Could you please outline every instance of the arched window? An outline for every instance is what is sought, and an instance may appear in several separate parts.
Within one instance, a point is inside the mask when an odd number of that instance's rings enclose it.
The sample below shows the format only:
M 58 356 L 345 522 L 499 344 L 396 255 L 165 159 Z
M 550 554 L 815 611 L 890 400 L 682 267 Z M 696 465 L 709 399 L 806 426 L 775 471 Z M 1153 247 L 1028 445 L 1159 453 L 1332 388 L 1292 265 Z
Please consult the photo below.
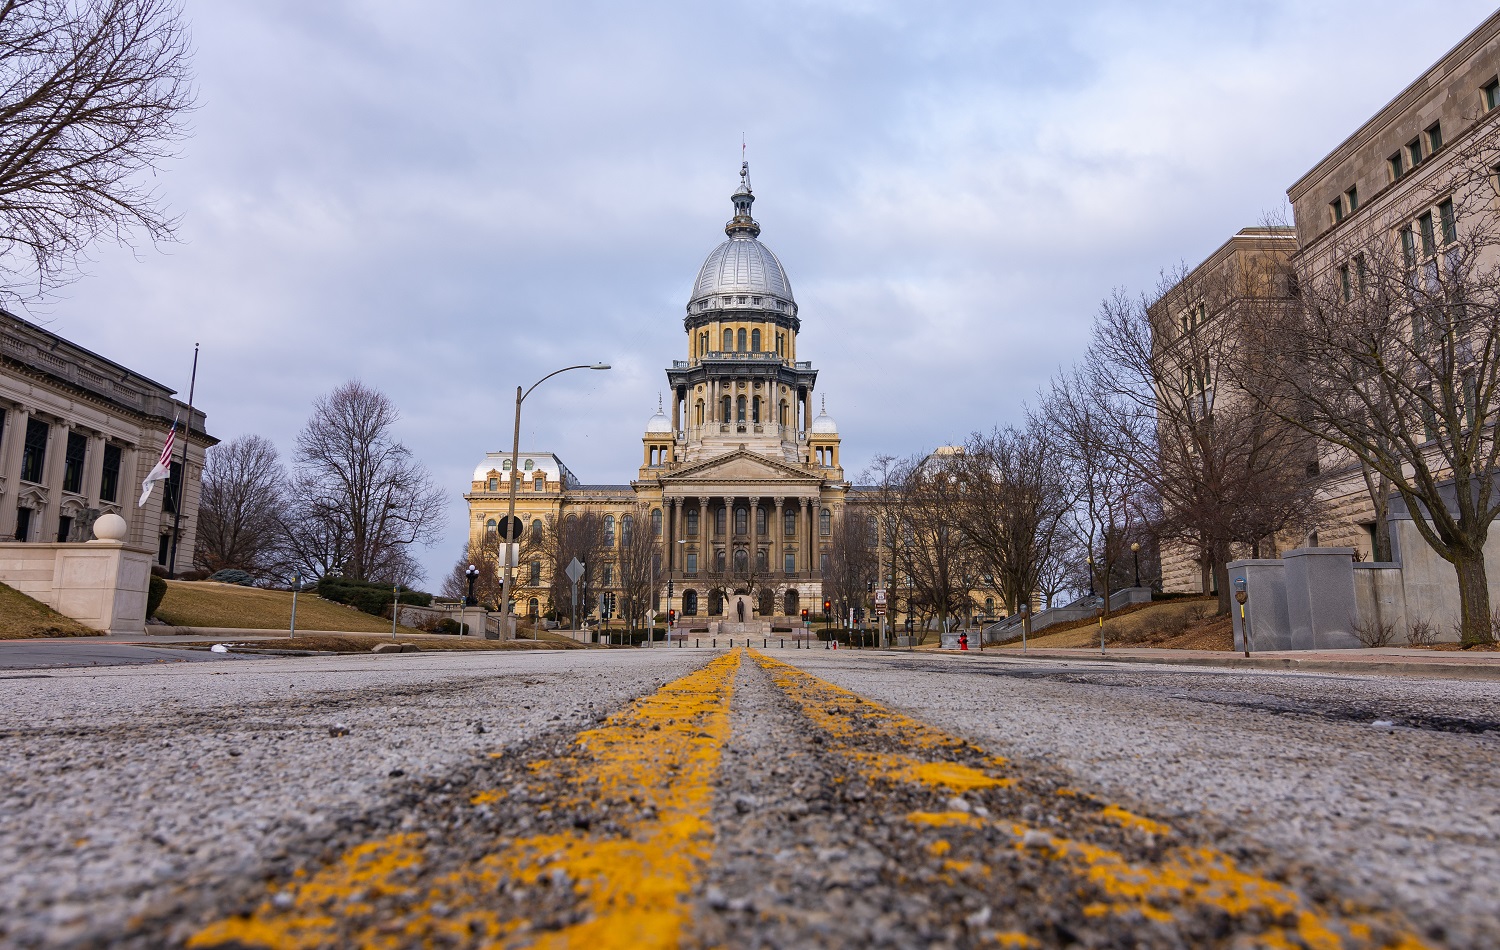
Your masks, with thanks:
M 746 398 L 744 395 L 737 397 L 737 410 L 736 421 L 743 424 L 746 420 Z
M 831 535 L 831 511 L 826 508 L 822 508 L 820 514 L 819 518 L 820 534 L 826 538 Z
M 748 533 L 748 508 L 740 507 L 735 510 L 735 532 L 739 535 L 744 535 Z
M 755 396 L 752 401 L 751 421 L 758 424 L 761 420 L 761 397 Z
M 732 421 L 732 406 L 731 397 L 725 395 L 722 399 L 722 408 L 720 420 L 725 423 Z
M 621 524 L 621 534 L 622 544 L 628 545 L 631 540 L 633 529 L 633 517 L 628 514 L 622 517 Z
M 495 534 L 497 531 L 497 522 L 495 519 L 491 519 L 486 522 L 486 529 L 488 534 Z
M 540 541 L 543 535 L 544 527 L 541 519 L 534 519 L 531 525 L 531 535 L 534 540 Z
M 528 613 L 531 618 L 537 618 L 539 611 L 539 602 L 537 598 L 531 598 L 528 602 Z
M 719 549 L 715 552 L 714 559 L 714 570 L 718 573 L 723 573 L 725 569 L 726 557 L 724 549 Z
M 507 460 L 503 461 L 502 466 L 502 471 L 510 471 L 512 468 L 512 464 L 511 460 Z
M 760 329 L 756 329 L 751 331 L 751 350 L 758 353 L 761 349 L 762 338 Z
M 698 593 L 694 590 L 690 589 L 683 592 L 683 600 L 682 613 L 686 616 L 696 616 L 698 612 Z
M 737 331 L 737 349 L 740 353 L 746 351 L 747 345 L 747 337 L 746 330 L 742 328 Z
M 794 617 L 798 615 L 799 603 L 799 598 L 798 591 L 794 588 L 787 591 L 784 598 L 784 615 Z
M 697 508 L 686 510 L 686 534 L 689 536 L 697 536 L 699 532 L 699 517 L 700 513 Z
M 652 530 L 654 538 L 661 538 L 663 529 L 663 517 L 661 509 L 653 509 L 651 516 Z
M 756 512 L 756 535 L 763 536 L 767 534 L 767 526 L 766 509 L 761 507 L 757 507 Z
M 498 489 L 498 478 L 490 478 L 488 481 L 488 490 L 492 492 Z
M 764 573 L 769 571 L 769 554 L 766 548 L 759 548 L 757 552 L 756 567 L 757 571 Z M 770 613 L 769 609 L 764 612 Z
M 723 602 L 722 595 L 717 591 L 710 591 L 708 599 L 708 615 L 715 616 L 722 614 Z
M 736 572 L 742 574 L 748 572 L 748 554 L 745 549 L 741 548 L 734 551 L 734 567 Z
M 722 507 L 715 510 L 715 531 L 718 536 L 722 537 L 726 532 L 726 509 Z
M 611 515 L 606 515 L 603 521 L 605 540 L 606 544 L 613 546 L 615 542 L 615 518 Z
M 987 616 L 994 614 L 994 607 L 995 603 L 993 598 L 987 597 L 985 600 L 985 604 L 984 611 Z
M 733 347 L 733 331 L 726 328 L 723 332 L 723 350 L 726 352 L 732 351 Z
M 527 472 L 533 470 L 534 466 L 534 461 L 531 459 L 527 459 L 524 464 L 524 468 Z
M 705 406 L 704 402 L 702 400 L 698 400 L 696 404 L 696 424 L 701 426 L 704 422 Z
M 778 424 L 784 427 L 787 425 L 788 411 L 788 404 L 784 401 L 780 402 Z
M 783 520 L 784 536 L 789 538 L 796 536 L 796 527 L 797 515 L 795 509 L 789 509 L 784 512 Z

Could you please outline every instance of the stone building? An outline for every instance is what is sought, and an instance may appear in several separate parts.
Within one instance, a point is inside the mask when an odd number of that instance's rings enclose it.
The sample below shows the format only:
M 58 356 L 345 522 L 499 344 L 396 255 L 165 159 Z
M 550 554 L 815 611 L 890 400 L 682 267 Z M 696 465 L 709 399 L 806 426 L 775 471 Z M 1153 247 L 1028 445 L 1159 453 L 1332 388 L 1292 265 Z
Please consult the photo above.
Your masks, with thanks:
M 797 617 L 804 608 L 820 612 L 821 580 L 836 518 L 840 517 L 849 489 L 840 464 L 840 434 L 825 410 L 813 415 L 817 370 L 798 358 L 799 309 L 784 267 L 759 237 L 761 228 L 752 216 L 753 194 L 747 164 L 742 167 L 726 237 L 702 264 L 684 312 L 685 356 L 665 369 L 672 406 L 659 408 L 646 424 L 637 476 L 629 485 L 583 485 L 551 452 L 521 452 L 518 471 L 511 471 L 509 453 L 490 452 L 477 467 L 467 494 L 471 546 L 477 545 L 506 513 L 510 479 L 518 481 L 517 513 L 528 533 L 520 556 L 515 600 L 522 615 L 547 611 L 551 567 L 536 549 L 548 522 L 585 510 L 601 514 L 612 539 L 624 535 L 626 520 L 644 516 L 663 553 L 657 583 L 661 610 L 675 609 L 686 619 L 726 616 L 731 597 L 747 595 L 755 618 Z M 667 582 L 673 585 L 672 603 L 665 604 Z
M 1287 260 L 1302 288 L 1333 280 L 1349 295 L 1358 292 L 1364 279 L 1364 251 L 1385 246 L 1414 279 L 1430 279 L 1460 231 L 1464 214 L 1480 209 L 1457 207 L 1452 182 L 1469 173 L 1459 166 L 1500 143 L 1500 14 L 1496 12 L 1316 164 L 1288 189 L 1295 225 L 1256 251 Z M 1316 478 L 1323 512 L 1317 527 L 1305 537 L 1280 539 L 1260 556 L 1275 557 L 1281 548 L 1308 545 L 1352 548 L 1364 562 L 1375 558 L 1377 530 L 1375 506 L 1359 465 L 1349 456 L 1324 446 L 1310 473 Z M 1164 586 L 1169 591 L 1202 591 L 1201 575 L 1177 552 L 1163 552 Z M 1252 229 L 1246 229 L 1208 259 L 1199 269 L 1217 266 Z M 1495 167 L 1493 188 L 1479 189 L 1478 199 L 1493 203 L 1500 192 L 1500 168 Z M 1172 312 L 1160 324 L 1164 333 L 1177 333 L 1182 313 Z
M 8 312 L 0 311 L 0 541 L 89 541 L 93 520 L 105 512 L 120 515 L 128 524 L 127 543 L 155 551 L 156 562 L 165 566 L 171 557 L 175 507 L 180 484 L 183 509 L 176 538 L 178 570 L 191 566 L 205 449 L 218 441 L 205 432 L 205 415 L 174 398 L 175 391 Z M 183 421 L 169 483 L 159 483 L 145 507 L 136 508 L 142 481 L 157 461 L 174 418 Z M 187 471 L 183 473 L 180 462 L 183 443 L 187 442 Z

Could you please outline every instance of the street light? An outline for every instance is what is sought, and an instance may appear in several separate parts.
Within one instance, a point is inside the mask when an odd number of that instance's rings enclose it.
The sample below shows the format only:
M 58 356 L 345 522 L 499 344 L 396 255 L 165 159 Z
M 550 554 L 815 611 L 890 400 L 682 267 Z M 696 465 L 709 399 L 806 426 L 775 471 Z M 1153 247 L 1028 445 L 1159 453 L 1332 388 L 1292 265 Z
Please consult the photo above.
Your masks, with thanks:
M 1131 544 L 1131 549 L 1134 561 L 1134 573 L 1135 577 L 1134 586 L 1140 588 L 1139 555 L 1140 545 L 1138 541 Z
M 1089 597 L 1095 596 L 1094 561 L 1090 553 L 1087 559 L 1087 567 L 1089 578 Z
M 511 607 L 511 597 L 514 566 L 510 546 L 516 542 L 514 535 L 515 507 L 518 484 L 518 463 L 521 410 L 523 400 L 543 382 L 564 372 L 581 369 L 606 370 L 611 368 L 608 363 L 580 364 L 562 368 L 544 376 L 528 388 L 517 387 L 507 514 L 505 525 L 505 544 L 504 559 L 506 566 L 502 587 L 501 622 L 508 626 Z
M 460 623 L 460 635 L 467 635 L 467 610 L 477 603 L 474 593 L 475 584 L 480 572 L 474 564 L 470 564 L 465 572 L 467 580 L 467 595 L 464 602 Z

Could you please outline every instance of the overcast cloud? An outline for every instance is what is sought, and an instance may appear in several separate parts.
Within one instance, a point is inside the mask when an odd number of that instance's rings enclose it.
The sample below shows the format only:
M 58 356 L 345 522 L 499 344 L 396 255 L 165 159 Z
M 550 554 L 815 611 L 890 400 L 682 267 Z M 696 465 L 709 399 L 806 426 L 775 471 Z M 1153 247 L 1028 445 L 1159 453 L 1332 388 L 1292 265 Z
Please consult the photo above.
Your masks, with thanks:
M 192 343 L 203 343 L 197 401 L 220 439 L 256 431 L 287 453 L 314 397 L 355 376 L 390 393 L 404 414 L 401 435 L 453 495 L 445 542 L 420 555 L 434 585 L 462 551 L 466 517 L 460 495 L 483 452 L 509 446 L 514 388 L 568 362 L 611 361 L 612 373 L 574 373 L 550 382 L 526 402 L 522 449 L 554 450 L 585 481 L 623 484 L 633 476 L 668 361 L 685 357 L 682 311 L 701 260 L 722 239 L 745 134 L 763 239 L 786 265 L 804 320 L 798 355 L 814 362 L 852 477 L 879 453 L 914 453 L 1014 419 L 1048 376 L 1080 353 L 1097 303 L 1114 287 L 1146 288 L 1165 266 L 1199 261 L 1234 232 L 1285 206 L 1285 189 L 1490 13 L 1487 3 L 1299 2 L 1116 4 L 295 2 L 188 0 L 202 103 L 181 158 L 165 168 L 159 187 L 182 219 L 181 244 L 159 250 L 99 248 L 86 276 L 29 314 L 63 335 L 186 393 Z

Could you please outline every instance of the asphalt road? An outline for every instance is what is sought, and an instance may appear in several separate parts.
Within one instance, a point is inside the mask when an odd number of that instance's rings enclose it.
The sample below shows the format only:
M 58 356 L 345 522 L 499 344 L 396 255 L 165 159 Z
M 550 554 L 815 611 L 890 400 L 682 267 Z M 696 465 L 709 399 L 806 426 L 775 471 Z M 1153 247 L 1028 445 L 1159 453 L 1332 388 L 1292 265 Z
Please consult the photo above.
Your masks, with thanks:
M 208 662 L 236 658 L 231 655 L 217 654 L 202 650 L 183 649 L 118 642 L 101 641 L 90 638 L 75 638 L 66 640 L 0 640 L 0 670 L 32 670 L 52 668 L 145 665 L 187 662 Z M 5 672 L 0 672 L 0 679 L 6 678 Z
M 0 944 L 20 946 L 820 946 L 1500 946 L 1494 896 L 1500 887 L 1500 683 L 1142 667 L 1000 658 L 812 651 L 619 650 L 312 658 L 37 671 L 4 683 L 0 869 Z

